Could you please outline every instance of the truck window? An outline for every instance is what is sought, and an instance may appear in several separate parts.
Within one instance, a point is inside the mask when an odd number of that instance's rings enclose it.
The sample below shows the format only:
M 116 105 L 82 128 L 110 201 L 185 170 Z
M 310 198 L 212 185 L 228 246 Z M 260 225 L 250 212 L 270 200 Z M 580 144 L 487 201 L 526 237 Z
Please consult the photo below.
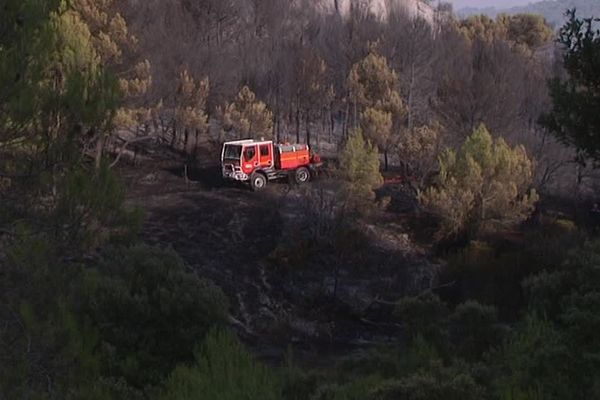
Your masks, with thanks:
M 255 147 L 249 147 L 245 149 L 244 154 L 244 158 L 246 162 L 250 161 L 254 158 L 256 154 L 256 150 Z
M 270 155 L 269 145 L 261 145 L 260 148 L 260 154 L 262 157 L 266 157 Z
M 230 159 L 239 160 L 240 158 L 242 147 L 238 145 L 225 145 L 224 154 L 223 158 L 226 159 Z

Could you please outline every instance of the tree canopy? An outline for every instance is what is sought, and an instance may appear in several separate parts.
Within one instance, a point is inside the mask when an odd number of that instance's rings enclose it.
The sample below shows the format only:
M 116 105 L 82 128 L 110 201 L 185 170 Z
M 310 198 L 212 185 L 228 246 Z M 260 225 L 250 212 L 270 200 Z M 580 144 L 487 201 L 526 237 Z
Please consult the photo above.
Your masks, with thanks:
M 561 28 L 558 41 L 564 48 L 563 64 L 567 75 L 566 79 L 554 78 L 550 83 L 550 94 L 553 105 L 551 111 L 541 117 L 540 122 L 561 141 L 566 144 L 575 147 L 581 154 L 596 161 L 600 161 L 600 92 L 600 31 L 594 28 L 594 19 L 578 19 L 575 10 L 569 10 L 567 23 Z
M 465 230 L 472 235 L 477 235 L 480 229 L 495 224 L 517 223 L 527 218 L 532 211 L 538 197 L 534 189 L 530 190 L 533 174 L 533 164 L 522 145 L 512 148 L 501 138 L 494 139 L 485 127 L 481 124 L 465 141 L 457 152 L 447 149 L 439 158 L 439 173 L 436 183 L 421 193 L 421 200 L 424 206 L 430 208 L 443 219 L 441 235 L 454 234 Z

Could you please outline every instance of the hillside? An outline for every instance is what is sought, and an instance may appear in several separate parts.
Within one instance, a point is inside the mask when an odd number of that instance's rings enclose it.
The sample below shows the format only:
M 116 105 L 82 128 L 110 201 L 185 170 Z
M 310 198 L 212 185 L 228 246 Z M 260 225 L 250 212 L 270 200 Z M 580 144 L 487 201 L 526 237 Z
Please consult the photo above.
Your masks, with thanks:
M 458 10 L 458 14 L 462 16 L 467 16 L 477 14 L 486 14 L 494 17 L 498 14 L 503 13 L 513 14 L 526 13 L 534 13 L 543 15 L 550 24 L 555 27 L 561 26 L 564 19 L 564 14 L 567 9 L 576 8 L 579 15 L 583 17 L 594 16 L 600 16 L 600 2 L 596 0 L 544 0 L 539 2 L 531 3 L 525 6 L 514 7 L 506 9 L 498 9 L 493 7 L 483 8 L 465 8 Z

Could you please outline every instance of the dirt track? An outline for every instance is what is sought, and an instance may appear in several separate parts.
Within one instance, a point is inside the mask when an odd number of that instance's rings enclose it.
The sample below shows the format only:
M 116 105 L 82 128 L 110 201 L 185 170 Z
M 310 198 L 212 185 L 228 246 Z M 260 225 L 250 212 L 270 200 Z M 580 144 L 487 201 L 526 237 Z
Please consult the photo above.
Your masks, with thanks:
M 307 271 L 292 281 L 279 274 L 269 257 L 280 240 L 285 226 L 281 210 L 299 199 L 286 183 L 273 184 L 262 193 L 253 193 L 245 187 L 222 183 L 217 167 L 198 168 L 189 171 L 189 182 L 184 179 L 181 164 L 161 160 L 133 168 L 124 168 L 121 173 L 128 189 L 128 202 L 143 207 L 146 216 L 142 236 L 147 243 L 172 246 L 182 257 L 190 268 L 203 277 L 211 279 L 225 291 L 232 304 L 232 319 L 240 332 L 263 356 L 277 358 L 284 355 L 288 346 L 293 345 L 308 358 L 330 351 L 334 353 L 370 343 L 397 339 L 402 327 L 390 320 L 392 306 L 383 300 L 393 300 L 426 287 L 435 273 L 436 266 L 427 260 L 423 252 L 412 245 L 406 236 L 400 233 L 397 226 L 383 229 L 367 225 L 373 239 L 366 256 L 360 261 L 369 267 L 357 272 L 343 271 L 343 284 L 336 301 L 331 300 L 323 292 L 329 278 L 319 269 Z

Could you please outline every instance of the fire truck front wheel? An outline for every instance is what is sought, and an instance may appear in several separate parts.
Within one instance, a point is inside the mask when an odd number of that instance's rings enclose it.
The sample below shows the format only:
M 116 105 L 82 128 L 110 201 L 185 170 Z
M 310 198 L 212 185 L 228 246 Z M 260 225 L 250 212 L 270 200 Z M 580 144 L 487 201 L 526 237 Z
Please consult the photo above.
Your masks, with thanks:
M 310 173 L 308 169 L 304 167 L 303 167 L 296 169 L 295 175 L 295 179 L 297 184 L 302 184 L 308 182 L 310 179 Z
M 250 178 L 250 182 L 252 190 L 257 191 L 259 191 L 265 188 L 267 184 L 267 179 L 265 175 L 257 172 L 252 174 Z

